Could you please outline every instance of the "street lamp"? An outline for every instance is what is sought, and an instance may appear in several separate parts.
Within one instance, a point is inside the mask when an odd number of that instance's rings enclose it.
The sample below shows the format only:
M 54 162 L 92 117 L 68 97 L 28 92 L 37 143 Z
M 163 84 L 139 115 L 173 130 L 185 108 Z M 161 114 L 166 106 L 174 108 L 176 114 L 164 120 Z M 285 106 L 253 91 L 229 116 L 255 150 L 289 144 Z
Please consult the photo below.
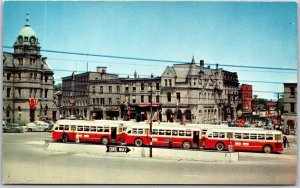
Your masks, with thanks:
M 152 85 L 152 84 L 151 82 L 148 88 L 149 93 L 150 91 L 150 100 L 151 104 L 150 109 L 150 156 L 152 159 L 152 121 L 153 123 L 152 116 L 152 110 L 153 112 L 152 105 L 152 88 L 153 90 Z

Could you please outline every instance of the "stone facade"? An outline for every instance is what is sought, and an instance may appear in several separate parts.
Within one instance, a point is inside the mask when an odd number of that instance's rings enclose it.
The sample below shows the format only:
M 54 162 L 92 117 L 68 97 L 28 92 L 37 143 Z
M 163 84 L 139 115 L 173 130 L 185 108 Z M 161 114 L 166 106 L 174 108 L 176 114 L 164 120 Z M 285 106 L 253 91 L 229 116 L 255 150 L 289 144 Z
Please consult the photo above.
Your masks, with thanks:
M 281 117 L 284 120 L 284 124 L 285 128 L 287 134 L 296 134 L 297 126 L 297 83 L 284 83 L 284 111 Z
M 120 78 L 116 75 L 106 73 L 106 67 L 97 67 L 97 72 L 88 72 L 80 74 L 74 74 L 68 77 L 63 77 L 62 92 L 62 114 L 65 116 L 75 115 L 82 116 L 87 119 L 116 119 L 120 118 L 124 119 L 133 118 L 142 121 L 147 119 L 147 112 L 151 111 L 151 103 L 152 105 L 152 111 L 156 113 L 155 120 L 168 121 L 186 121 L 194 123 L 220 123 L 221 121 L 234 120 L 236 117 L 236 110 L 238 99 L 238 84 L 237 74 L 217 68 L 204 67 L 204 61 L 201 61 L 200 66 L 196 65 L 194 58 L 191 63 L 182 64 L 178 64 L 166 68 L 161 77 L 140 78 L 135 74 L 134 78 Z
M 11 53 L 4 52 L 3 57 L 3 119 L 8 122 L 14 122 L 23 125 L 36 120 L 40 120 L 46 117 L 56 119 L 56 108 L 53 104 L 53 96 L 54 81 L 53 74 L 54 74 L 47 64 L 46 59 L 40 55 L 40 45 L 37 36 L 30 26 L 28 17 L 27 16 L 25 27 L 20 31 L 16 41 L 13 46 L 15 51 Z M 32 108 L 29 107 L 29 98 L 38 100 L 36 106 Z

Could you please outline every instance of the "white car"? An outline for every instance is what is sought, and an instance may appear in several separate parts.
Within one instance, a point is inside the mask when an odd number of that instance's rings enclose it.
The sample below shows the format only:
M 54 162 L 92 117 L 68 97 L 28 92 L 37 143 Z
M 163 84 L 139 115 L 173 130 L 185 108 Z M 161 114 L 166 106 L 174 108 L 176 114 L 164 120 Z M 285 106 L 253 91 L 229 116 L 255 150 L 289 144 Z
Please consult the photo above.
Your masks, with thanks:
M 28 132 L 37 131 L 48 131 L 49 129 L 49 124 L 43 121 L 37 121 L 29 123 L 26 126 L 26 128 Z

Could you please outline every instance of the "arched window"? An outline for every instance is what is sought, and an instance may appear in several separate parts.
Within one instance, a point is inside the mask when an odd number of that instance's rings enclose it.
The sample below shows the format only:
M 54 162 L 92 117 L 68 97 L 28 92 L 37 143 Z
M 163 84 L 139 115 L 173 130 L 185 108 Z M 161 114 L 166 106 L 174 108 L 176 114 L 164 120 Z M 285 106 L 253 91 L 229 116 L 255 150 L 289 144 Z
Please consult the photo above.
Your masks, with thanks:
M 181 119 L 182 117 L 182 111 L 180 110 L 178 110 L 177 115 L 177 119 Z
M 191 121 L 191 111 L 190 110 L 186 110 L 185 112 L 185 116 L 186 120 Z

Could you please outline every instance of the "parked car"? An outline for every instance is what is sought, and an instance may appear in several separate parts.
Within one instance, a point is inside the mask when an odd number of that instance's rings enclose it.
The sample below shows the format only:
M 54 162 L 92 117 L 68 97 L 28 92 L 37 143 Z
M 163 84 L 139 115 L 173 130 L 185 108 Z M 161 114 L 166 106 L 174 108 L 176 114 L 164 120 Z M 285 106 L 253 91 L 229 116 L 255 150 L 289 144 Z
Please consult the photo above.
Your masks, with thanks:
M 3 128 L 3 132 L 13 132 L 18 133 L 25 132 L 25 127 L 23 126 L 19 126 L 21 125 L 14 123 L 10 123 L 12 124 L 9 124 L 4 127 Z
M 26 126 L 26 128 L 28 132 L 37 131 L 48 131 L 49 129 L 49 124 L 43 121 L 37 121 L 29 123 Z

